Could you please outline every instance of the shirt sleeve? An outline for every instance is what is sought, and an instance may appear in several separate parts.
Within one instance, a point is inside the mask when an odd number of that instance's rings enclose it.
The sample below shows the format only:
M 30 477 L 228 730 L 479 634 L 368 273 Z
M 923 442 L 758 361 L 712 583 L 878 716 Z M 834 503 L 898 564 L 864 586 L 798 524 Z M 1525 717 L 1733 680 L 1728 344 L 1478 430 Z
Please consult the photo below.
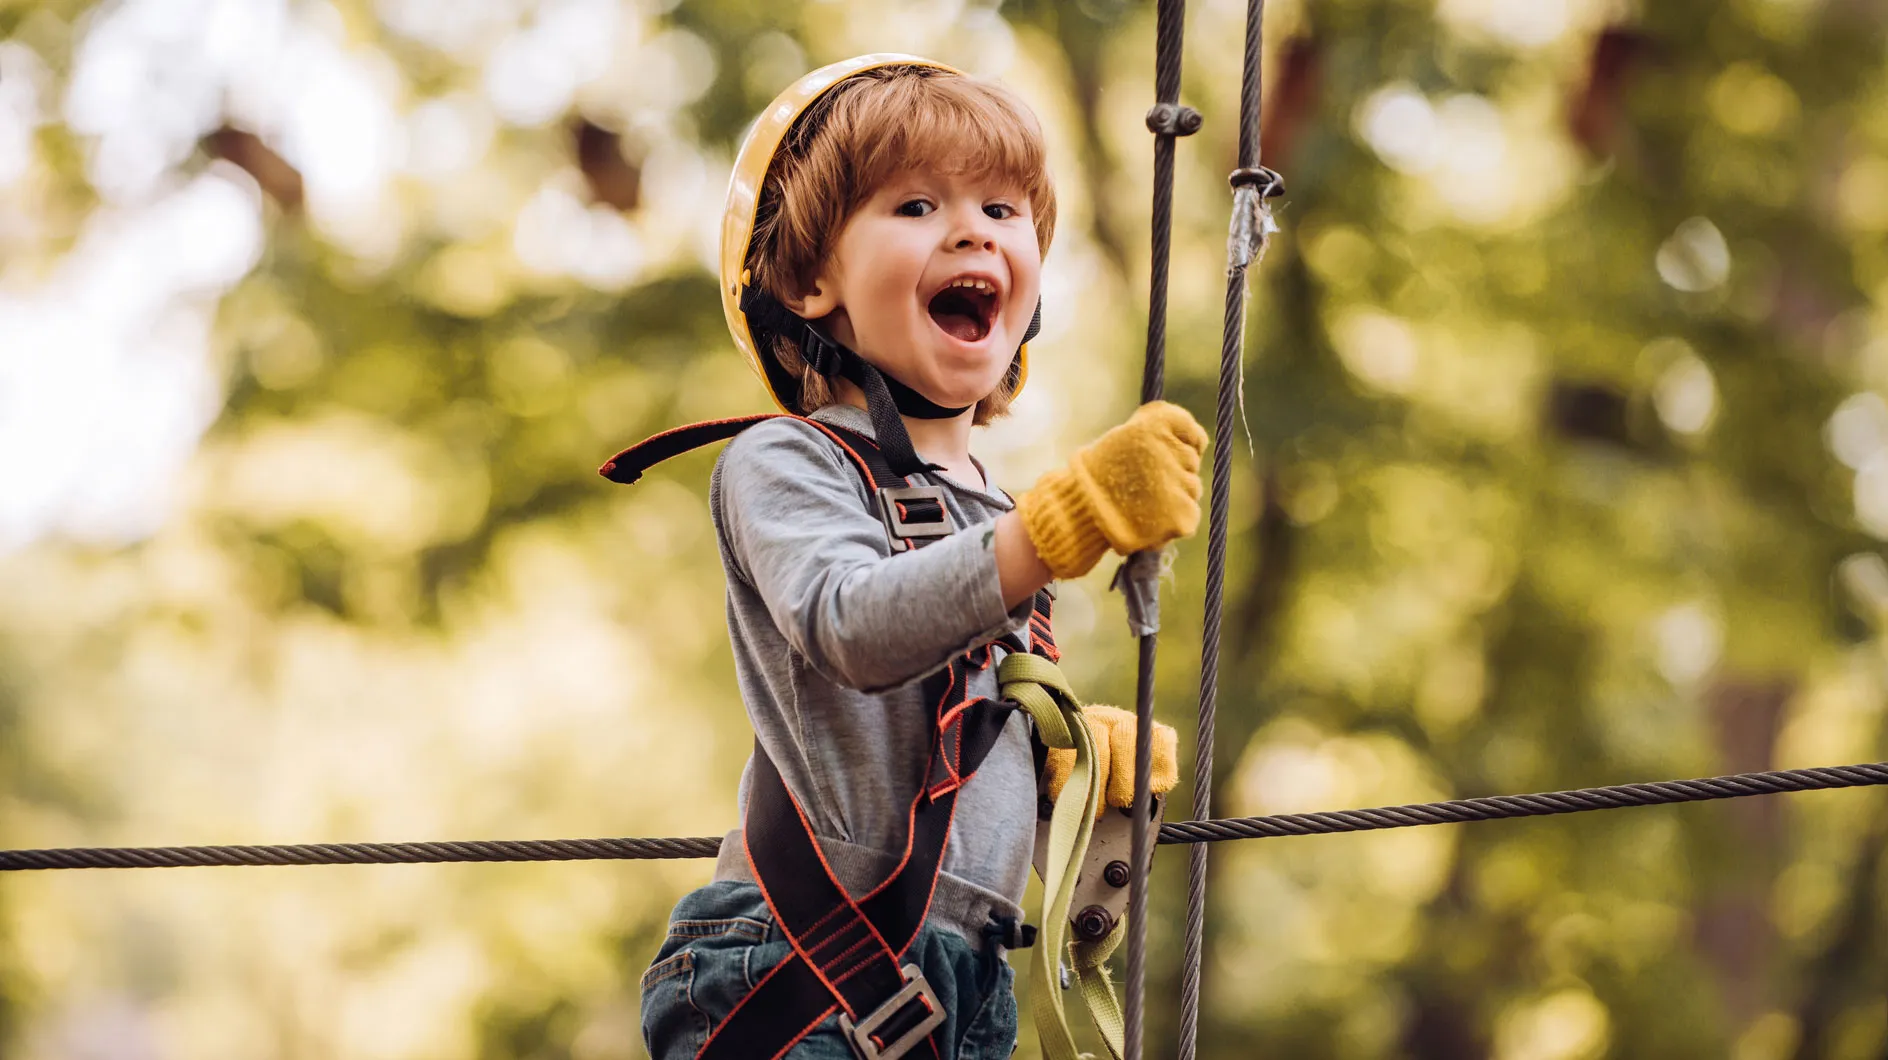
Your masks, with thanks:
M 871 693 L 902 685 L 936 670 L 955 655 L 1020 627 L 1028 620 L 1030 600 L 1008 613 L 1003 606 L 990 522 L 965 527 L 922 548 L 894 554 L 857 469 L 830 439 L 813 426 L 784 418 L 751 427 L 726 448 L 716 469 L 710 500 L 730 573 L 754 587 L 786 641 L 819 673 L 847 687 Z

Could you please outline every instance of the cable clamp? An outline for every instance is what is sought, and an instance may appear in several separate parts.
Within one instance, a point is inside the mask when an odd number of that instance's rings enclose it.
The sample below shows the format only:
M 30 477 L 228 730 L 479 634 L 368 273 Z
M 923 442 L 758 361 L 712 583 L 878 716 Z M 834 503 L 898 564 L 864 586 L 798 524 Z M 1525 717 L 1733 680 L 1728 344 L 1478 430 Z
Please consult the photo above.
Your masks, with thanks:
M 1262 197 L 1267 199 L 1281 197 L 1285 192 L 1285 184 L 1283 176 L 1266 166 L 1236 168 L 1229 176 L 1229 183 L 1235 189 L 1247 186 L 1257 186 L 1263 189 Z
M 1271 188 L 1283 186 L 1256 180 L 1234 185 L 1234 199 L 1229 226 L 1227 257 L 1229 275 L 1236 276 L 1262 255 L 1268 237 L 1279 230 L 1267 201 Z
M 1191 107 L 1175 103 L 1157 103 L 1147 113 L 1145 121 L 1149 131 L 1158 135 L 1187 136 L 1198 132 L 1203 124 L 1203 116 Z
M 1142 637 L 1158 633 L 1160 628 L 1159 597 L 1159 579 L 1162 569 L 1161 555 L 1158 551 L 1144 550 L 1131 554 L 1116 572 L 1111 587 L 1124 595 L 1129 627 L 1133 636 Z

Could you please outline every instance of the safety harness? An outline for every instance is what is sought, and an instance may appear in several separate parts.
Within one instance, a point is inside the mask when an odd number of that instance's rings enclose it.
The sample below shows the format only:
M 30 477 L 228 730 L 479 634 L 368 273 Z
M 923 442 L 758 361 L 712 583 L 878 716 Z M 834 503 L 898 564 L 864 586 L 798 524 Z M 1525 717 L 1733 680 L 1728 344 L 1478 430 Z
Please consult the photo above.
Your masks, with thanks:
M 1013 634 L 959 655 L 922 682 L 925 699 L 935 705 L 929 764 L 910 801 L 904 851 L 891 875 L 865 895 L 850 894 L 826 861 L 808 818 L 757 741 L 744 823 L 745 853 L 751 873 L 793 951 L 711 1033 L 699 1056 L 705 1059 L 779 1057 L 836 1011 L 847 1040 L 863 1060 L 886 1060 L 905 1055 L 942 1056 L 931 1034 L 945 1019 L 938 999 L 916 966 L 902 961 L 927 915 L 959 794 L 996 742 L 1014 705 L 967 695 L 970 674 L 990 668 L 998 643 L 1016 655 L 1031 655 L 1051 669 L 1058 657 L 1051 626 L 1051 594 L 1038 592 L 1029 621 L 1030 645 Z M 823 432 L 846 453 L 865 484 L 895 552 L 919 547 L 955 531 L 940 486 L 914 485 L 893 469 L 879 445 L 862 434 L 809 419 L 797 418 Z M 728 437 L 781 414 L 766 414 L 694 424 L 659 434 L 613 458 L 601 471 L 613 481 L 628 483 L 662 460 Z M 994 940 L 1012 949 L 1033 943 L 1034 927 L 998 920 L 990 928 Z

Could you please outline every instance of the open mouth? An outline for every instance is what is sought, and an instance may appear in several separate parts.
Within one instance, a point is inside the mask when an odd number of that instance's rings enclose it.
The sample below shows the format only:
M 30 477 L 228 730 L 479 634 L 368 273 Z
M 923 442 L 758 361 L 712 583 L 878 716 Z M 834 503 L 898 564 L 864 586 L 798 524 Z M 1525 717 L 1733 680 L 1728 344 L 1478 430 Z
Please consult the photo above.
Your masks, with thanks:
M 995 286 L 988 281 L 977 279 L 959 279 L 953 281 L 933 296 L 928 304 L 929 315 L 942 331 L 963 342 L 977 342 L 988 336 L 997 314 L 998 298 Z

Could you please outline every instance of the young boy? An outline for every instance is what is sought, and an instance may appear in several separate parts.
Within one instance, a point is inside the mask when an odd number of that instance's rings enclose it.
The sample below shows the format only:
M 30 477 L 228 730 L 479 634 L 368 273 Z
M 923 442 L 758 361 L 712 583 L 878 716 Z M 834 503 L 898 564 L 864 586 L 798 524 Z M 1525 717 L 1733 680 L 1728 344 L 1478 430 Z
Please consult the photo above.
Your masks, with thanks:
M 789 416 L 733 425 L 710 489 L 728 585 L 728 614 L 738 678 L 758 738 L 739 790 L 746 826 L 726 837 L 712 883 L 682 898 L 642 986 L 644 1034 L 652 1057 L 1009 1057 L 1017 1034 L 1012 972 L 1001 952 L 1028 942 L 1018 925 L 1037 821 L 1037 768 L 1028 719 L 998 703 L 997 664 L 1015 650 L 1055 656 L 1048 634 L 1046 586 L 1091 569 L 1104 553 L 1157 548 L 1195 529 L 1203 430 L 1180 408 L 1149 404 L 1014 501 L 990 484 L 969 449 L 971 429 L 1001 415 L 1023 383 L 1055 208 L 1040 131 L 1031 113 L 1003 88 L 911 56 L 865 56 L 810 73 L 762 113 L 736 161 L 723 233 L 722 290 L 732 332 Z

